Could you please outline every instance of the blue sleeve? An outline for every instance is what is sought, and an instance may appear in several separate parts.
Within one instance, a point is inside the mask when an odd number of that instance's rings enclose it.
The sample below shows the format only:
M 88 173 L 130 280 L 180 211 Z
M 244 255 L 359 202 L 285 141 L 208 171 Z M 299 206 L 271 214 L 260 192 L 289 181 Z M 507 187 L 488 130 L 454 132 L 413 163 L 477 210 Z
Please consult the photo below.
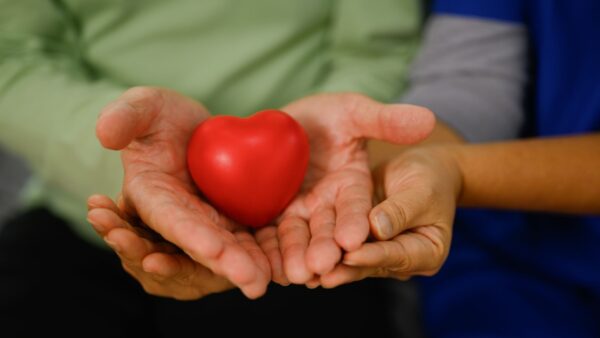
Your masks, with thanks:
M 487 19 L 492 19 L 501 21 L 516 22 L 524 22 L 525 5 L 528 0 L 434 0 L 433 8 L 433 12 L 437 14 L 446 14 L 476 17 Z

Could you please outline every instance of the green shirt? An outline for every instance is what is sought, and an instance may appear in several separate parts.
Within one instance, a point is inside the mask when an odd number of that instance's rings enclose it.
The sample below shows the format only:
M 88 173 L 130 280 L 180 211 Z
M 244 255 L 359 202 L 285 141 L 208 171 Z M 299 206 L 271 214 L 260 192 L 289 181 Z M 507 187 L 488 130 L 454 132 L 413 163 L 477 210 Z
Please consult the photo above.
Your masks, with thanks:
M 419 26 L 418 0 L 250 0 L 54 0 L 0 0 L 0 143 L 27 159 L 37 178 L 37 201 L 69 220 L 80 234 L 89 239 L 96 238 L 86 220 L 85 198 L 94 193 L 117 195 L 121 185 L 122 169 L 118 153 L 102 149 L 95 136 L 95 122 L 100 109 L 130 86 L 145 85 L 168 87 L 201 101 L 215 114 L 247 115 L 262 109 L 279 107 L 297 98 L 319 91 L 357 91 L 386 102 L 400 95 L 408 63 L 416 48 Z

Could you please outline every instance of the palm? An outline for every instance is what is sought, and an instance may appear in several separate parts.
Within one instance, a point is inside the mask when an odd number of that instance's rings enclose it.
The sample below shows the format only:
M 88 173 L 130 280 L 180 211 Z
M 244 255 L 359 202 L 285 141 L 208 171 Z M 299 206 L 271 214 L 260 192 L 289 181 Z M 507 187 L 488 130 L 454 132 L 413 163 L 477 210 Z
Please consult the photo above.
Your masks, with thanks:
M 122 152 L 122 160 L 125 174 L 124 181 L 123 194 L 126 210 L 153 201 L 153 208 L 143 207 L 138 210 L 130 210 L 136 213 L 143 219 L 156 219 L 158 224 L 161 216 L 173 215 L 173 209 L 183 207 L 203 218 L 208 216 L 213 223 L 229 230 L 233 230 L 233 223 L 221 215 L 208 204 L 204 203 L 198 196 L 198 192 L 187 170 L 185 150 L 189 139 L 196 125 L 208 116 L 208 112 L 199 104 L 190 100 L 170 100 L 163 103 L 155 121 L 147 132 L 148 136 L 134 140 Z M 224 236 L 231 237 L 229 231 L 221 231 Z
M 307 253 L 308 260 L 312 262 L 314 272 L 327 272 L 341 257 L 341 247 L 347 250 L 352 250 L 367 238 L 369 226 L 366 217 L 370 208 L 372 187 L 367 155 L 362 138 L 357 138 L 346 131 L 349 129 L 346 111 L 348 106 L 328 97 L 324 97 L 314 100 L 302 100 L 283 108 L 297 119 L 309 135 L 311 154 L 306 176 L 301 192 L 288 208 L 286 213 L 286 217 L 298 217 L 314 223 L 313 239 Z M 323 256 L 318 253 L 322 249 L 328 252 Z
M 306 197 L 313 196 L 321 204 L 335 204 L 335 197 L 340 189 L 353 183 L 358 179 L 365 182 L 369 182 L 370 173 L 368 168 L 367 157 L 363 142 L 357 139 L 346 139 L 332 135 L 325 125 L 320 125 L 326 123 L 337 124 L 333 121 L 319 121 L 310 116 L 297 116 L 300 122 L 311 136 L 310 143 L 311 154 L 308 168 L 302 188 L 301 194 L 296 200 L 306 206 L 309 210 L 314 211 L 315 204 Z

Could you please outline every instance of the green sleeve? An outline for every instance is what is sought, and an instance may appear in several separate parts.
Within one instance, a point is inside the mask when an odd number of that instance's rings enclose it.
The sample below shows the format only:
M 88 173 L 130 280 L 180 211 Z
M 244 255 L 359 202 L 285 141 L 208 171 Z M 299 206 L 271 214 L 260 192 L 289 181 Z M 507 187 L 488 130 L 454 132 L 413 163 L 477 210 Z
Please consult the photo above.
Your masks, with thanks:
M 332 92 L 347 91 L 361 92 L 379 100 L 387 101 L 397 98 L 404 87 L 408 66 L 418 45 L 420 29 L 420 9 L 418 0 L 394 0 L 360 1 L 337 0 L 334 5 L 333 28 L 330 38 L 330 72 L 318 91 Z
M 55 196 L 48 196 L 49 206 L 70 220 L 80 224 L 85 220 L 85 199 L 92 193 L 98 192 L 114 195 L 120 187 L 122 172 L 118 153 L 103 150 L 95 136 L 95 121 L 100 110 L 105 104 L 114 99 L 124 90 L 118 86 L 96 78 L 88 71 L 78 52 L 76 34 L 60 8 L 47 1 L 21 0 L 17 1 L 7 0 L 0 3 L 0 143 L 26 159 L 35 174 Z

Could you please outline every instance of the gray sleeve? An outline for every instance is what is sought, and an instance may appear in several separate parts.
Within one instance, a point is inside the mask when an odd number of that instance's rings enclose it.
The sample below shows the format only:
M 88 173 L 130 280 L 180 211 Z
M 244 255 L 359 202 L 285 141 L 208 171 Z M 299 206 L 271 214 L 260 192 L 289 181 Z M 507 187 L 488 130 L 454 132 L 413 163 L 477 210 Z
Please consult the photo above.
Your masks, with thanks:
M 524 95 L 527 78 L 527 30 L 522 25 L 491 20 L 449 15 L 435 15 L 430 20 L 426 28 L 424 40 L 421 50 L 412 66 L 409 81 L 410 87 L 401 101 L 427 107 L 433 111 L 439 119 L 445 122 L 455 129 L 471 142 L 478 142 L 514 138 L 519 135 L 525 118 Z

